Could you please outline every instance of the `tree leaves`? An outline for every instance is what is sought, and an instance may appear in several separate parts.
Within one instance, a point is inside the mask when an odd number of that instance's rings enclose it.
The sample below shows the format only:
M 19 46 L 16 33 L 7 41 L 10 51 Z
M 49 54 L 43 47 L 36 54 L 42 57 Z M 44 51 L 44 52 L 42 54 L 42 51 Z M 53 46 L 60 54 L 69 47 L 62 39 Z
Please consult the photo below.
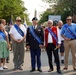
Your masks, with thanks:
M 27 10 L 24 6 L 24 2 L 21 0 L 0 0 L 0 18 L 4 18 L 5 19 L 9 22 L 11 17 L 11 15 L 13 15 L 13 19 L 14 21 L 16 17 L 19 16 L 23 19 L 25 14 L 27 19 L 28 18 L 28 14 L 23 12 Z

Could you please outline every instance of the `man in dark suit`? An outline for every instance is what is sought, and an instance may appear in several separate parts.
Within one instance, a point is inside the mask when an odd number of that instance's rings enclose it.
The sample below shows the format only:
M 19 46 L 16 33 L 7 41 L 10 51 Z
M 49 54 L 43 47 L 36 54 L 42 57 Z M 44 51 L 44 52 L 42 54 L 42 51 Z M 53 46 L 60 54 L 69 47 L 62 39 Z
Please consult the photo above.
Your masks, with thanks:
M 35 71 L 36 67 L 36 62 L 37 64 L 37 68 L 39 69 L 36 69 L 40 72 L 42 72 L 41 67 L 41 58 L 40 60 L 41 53 L 41 49 L 43 45 L 43 43 L 44 37 L 42 28 L 39 26 L 38 25 L 38 20 L 35 16 L 32 20 L 32 24 L 34 24 L 32 26 L 28 27 L 27 31 L 26 40 L 26 47 L 29 48 L 30 48 L 31 60 L 31 68 L 32 68 L 30 72 L 31 72 Z

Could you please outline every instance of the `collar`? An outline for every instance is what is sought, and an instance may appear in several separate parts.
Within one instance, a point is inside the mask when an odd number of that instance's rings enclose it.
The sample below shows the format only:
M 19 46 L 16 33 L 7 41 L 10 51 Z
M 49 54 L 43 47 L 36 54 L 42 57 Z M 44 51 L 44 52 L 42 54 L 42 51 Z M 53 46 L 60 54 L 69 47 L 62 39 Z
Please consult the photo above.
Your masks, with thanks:
M 68 26 L 72 26 L 73 23 L 69 24 L 67 23 Z
M 37 25 L 34 25 L 33 24 L 33 29 L 34 27 L 35 26 L 35 30 L 37 27 Z

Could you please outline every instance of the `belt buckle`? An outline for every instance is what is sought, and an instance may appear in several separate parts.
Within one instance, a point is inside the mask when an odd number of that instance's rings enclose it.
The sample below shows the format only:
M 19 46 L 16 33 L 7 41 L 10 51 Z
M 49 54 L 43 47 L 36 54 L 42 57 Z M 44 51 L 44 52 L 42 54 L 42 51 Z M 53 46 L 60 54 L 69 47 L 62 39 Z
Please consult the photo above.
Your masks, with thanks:
M 20 40 L 19 38 L 18 41 Z
M 71 38 L 68 38 L 68 41 L 71 41 Z
M 70 38 L 70 41 L 75 39 Z

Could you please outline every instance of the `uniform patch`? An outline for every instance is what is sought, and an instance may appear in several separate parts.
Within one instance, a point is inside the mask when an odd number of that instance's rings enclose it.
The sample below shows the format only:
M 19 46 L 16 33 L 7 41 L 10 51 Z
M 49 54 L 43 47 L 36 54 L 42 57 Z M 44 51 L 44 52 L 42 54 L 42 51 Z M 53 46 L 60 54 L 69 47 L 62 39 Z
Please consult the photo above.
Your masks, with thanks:
M 39 28 L 38 31 L 41 31 Z

